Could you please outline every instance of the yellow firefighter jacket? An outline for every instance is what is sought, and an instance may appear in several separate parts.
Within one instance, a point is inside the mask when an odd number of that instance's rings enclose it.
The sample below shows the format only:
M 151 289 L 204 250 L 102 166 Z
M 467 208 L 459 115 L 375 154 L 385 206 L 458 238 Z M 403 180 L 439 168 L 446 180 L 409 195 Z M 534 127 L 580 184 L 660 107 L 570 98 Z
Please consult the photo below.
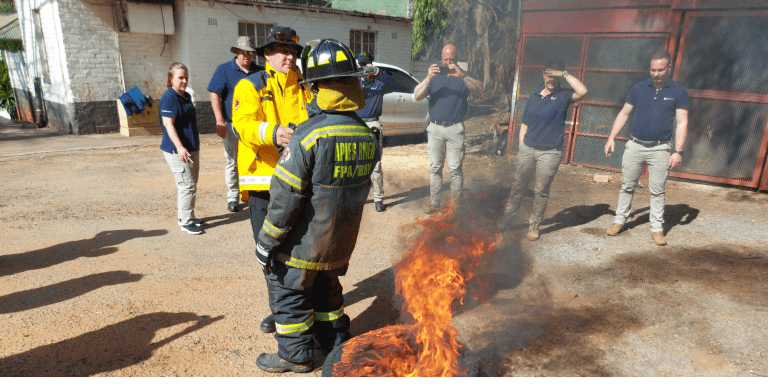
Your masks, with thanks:
M 247 191 L 268 191 L 275 166 L 280 157 L 275 145 L 277 128 L 281 126 L 288 126 L 290 122 L 297 125 L 307 120 L 307 105 L 312 97 L 311 92 L 305 90 L 298 84 L 300 74 L 293 71 L 283 74 L 276 72 L 268 62 L 264 71 L 257 72 L 241 80 L 234 89 L 232 119 L 234 128 L 239 140 L 238 157 L 239 185 L 242 200 L 248 201 Z

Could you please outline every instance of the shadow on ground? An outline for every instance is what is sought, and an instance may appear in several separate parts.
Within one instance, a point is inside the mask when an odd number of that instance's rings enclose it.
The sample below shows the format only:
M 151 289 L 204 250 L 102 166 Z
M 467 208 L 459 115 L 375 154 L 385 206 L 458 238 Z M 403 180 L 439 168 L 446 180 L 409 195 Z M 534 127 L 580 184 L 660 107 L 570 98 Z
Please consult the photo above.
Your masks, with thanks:
M 152 230 L 148 231 L 137 229 L 127 230 L 104 231 L 97 234 L 94 238 L 67 242 L 29 252 L 0 256 L 0 276 L 12 275 L 26 271 L 46 268 L 82 257 L 96 257 L 103 256 L 117 252 L 117 245 L 136 238 L 160 236 L 167 234 L 168 230 Z
M 0 297 L 0 314 L 20 312 L 61 302 L 71 299 L 106 286 L 122 284 L 139 281 L 143 276 L 139 274 L 132 274 L 127 271 L 113 271 L 86 276 L 47 286 L 15 293 Z
M 77 337 L 52 344 L 41 346 L 28 351 L 0 359 L 0 376 L 47 377 L 77 376 L 82 377 L 120 369 L 137 364 L 150 358 L 155 350 L 183 336 L 203 328 L 223 318 L 223 316 L 212 318 L 191 313 L 173 313 L 159 312 L 139 316 Z M 157 342 L 152 342 L 159 330 L 180 324 L 192 322 L 185 330 Z

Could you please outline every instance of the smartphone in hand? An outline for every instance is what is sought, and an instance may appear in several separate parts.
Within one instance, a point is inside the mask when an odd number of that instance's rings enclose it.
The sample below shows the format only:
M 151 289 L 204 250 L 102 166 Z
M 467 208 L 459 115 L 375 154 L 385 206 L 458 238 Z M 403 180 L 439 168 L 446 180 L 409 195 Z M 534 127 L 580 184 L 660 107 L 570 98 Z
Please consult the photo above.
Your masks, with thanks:
M 441 76 L 442 75 L 446 75 L 454 72 L 453 70 L 446 66 L 439 66 Z

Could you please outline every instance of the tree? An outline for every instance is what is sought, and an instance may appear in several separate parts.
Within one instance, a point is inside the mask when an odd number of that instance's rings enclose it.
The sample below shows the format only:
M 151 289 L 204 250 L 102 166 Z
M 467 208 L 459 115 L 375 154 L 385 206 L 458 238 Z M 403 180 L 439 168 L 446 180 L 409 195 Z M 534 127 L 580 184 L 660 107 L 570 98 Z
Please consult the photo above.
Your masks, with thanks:
M 457 55 L 469 62 L 475 75 L 483 81 L 485 97 L 511 93 L 513 87 L 518 36 L 516 31 L 518 11 L 518 0 L 415 0 L 414 9 L 412 57 L 416 59 L 431 60 L 439 60 L 442 47 L 449 42 L 457 46 Z

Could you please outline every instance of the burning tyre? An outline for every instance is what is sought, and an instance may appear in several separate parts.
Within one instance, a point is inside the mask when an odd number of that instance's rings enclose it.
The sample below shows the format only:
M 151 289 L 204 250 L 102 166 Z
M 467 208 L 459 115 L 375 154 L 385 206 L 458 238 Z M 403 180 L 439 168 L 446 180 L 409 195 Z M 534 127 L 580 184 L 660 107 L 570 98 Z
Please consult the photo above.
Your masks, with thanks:
M 395 279 L 396 293 L 404 299 L 401 317 L 406 319 L 405 324 L 392 325 L 359 335 L 336 347 L 327 357 L 322 372 L 323 376 L 345 377 L 391 376 L 396 377 L 439 377 L 464 375 L 466 371 L 458 366 L 461 345 L 457 342 L 458 331 L 452 323 L 452 303 L 456 300 L 462 301 L 466 292 L 465 282 L 471 278 L 478 265 L 482 263 L 480 259 L 494 249 L 497 240 L 489 238 L 489 233 L 495 233 L 480 225 L 473 225 L 471 231 L 465 230 L 470 227 L 455 218 L 453 210 L 449 204 L 446 212 L 417 222 L 422 230 L 402 259 L 395 267 Z

